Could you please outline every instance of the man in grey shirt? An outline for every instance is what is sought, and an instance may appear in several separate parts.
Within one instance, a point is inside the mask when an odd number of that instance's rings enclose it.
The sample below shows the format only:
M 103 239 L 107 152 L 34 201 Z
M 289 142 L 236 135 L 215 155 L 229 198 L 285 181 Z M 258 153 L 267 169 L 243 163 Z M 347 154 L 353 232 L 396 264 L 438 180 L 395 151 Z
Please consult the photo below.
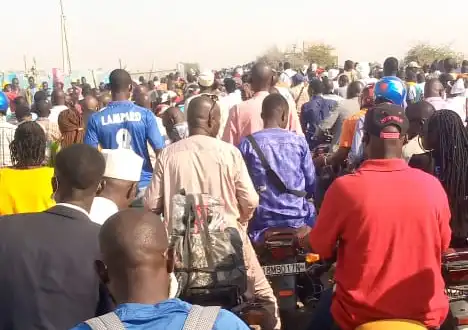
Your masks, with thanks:
M 333 147 L 337 145 L 339 141 L 344 120 L 345 120 L 360 110 L 360 106 L 359 97 L 362 91 L 363 87 L 362 82 L 356 81 L 351 83 L 348 87 L 347 94 L 347 99 L 346 99 L 339 103 L 337 107 L 333 109 L 329 117 L 325 118 L 325 119 L 320 125 L 321 130 L 330 130 L 333 135 L 332 144 Z

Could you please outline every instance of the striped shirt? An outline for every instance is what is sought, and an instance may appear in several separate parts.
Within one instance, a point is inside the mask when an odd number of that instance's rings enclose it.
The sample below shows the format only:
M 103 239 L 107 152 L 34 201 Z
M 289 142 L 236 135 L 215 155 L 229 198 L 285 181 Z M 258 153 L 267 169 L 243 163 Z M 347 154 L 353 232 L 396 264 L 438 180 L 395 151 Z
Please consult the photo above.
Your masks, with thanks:
M 60 132 L 58 124 L 55 122 L 50 121 L 48 118 L 38 118 L 36 121 L 42 128 L 44 130 L 47 142 L 46 143 L 46 152 L 45 163 L 49 163 L 50 159 L 52 156 L 52 146 L 53 146 L 55 142 L 60 142 L 61 140 L 61 132 Z
M 10 153 L 10 144 L 13 140 L 15 134 L 16 126 L 11 124 L 6 121 L 6 116 L 0 114 L 0 167 L 5 167 L 12 166 L 11 158 Z

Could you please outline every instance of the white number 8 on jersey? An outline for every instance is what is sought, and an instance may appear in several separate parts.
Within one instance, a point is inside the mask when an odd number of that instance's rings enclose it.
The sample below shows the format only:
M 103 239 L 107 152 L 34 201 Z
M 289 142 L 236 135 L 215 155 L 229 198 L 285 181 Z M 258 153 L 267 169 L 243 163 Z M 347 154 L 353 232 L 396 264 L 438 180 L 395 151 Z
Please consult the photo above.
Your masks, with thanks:
M 118 130 L 116 134 L 116 141 L 118 145 L 118 148 L 131 149 L 131 137 L 130 133 L 127 129 L 123 128 L 122 128 Z

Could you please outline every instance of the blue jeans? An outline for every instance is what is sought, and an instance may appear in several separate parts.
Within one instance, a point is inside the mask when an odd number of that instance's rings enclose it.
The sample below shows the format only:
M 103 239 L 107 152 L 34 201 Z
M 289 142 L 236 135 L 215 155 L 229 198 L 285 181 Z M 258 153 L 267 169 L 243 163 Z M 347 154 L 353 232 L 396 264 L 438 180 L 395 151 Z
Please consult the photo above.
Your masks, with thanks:
M 330 288 L 323 291 L 314 313 L 311 323 L 308 328 L 308 330 L 328 330 L 335 329 L 334 322 L 331 312 L 331 308 L 333 295 L 333 290 L 334 289 Z

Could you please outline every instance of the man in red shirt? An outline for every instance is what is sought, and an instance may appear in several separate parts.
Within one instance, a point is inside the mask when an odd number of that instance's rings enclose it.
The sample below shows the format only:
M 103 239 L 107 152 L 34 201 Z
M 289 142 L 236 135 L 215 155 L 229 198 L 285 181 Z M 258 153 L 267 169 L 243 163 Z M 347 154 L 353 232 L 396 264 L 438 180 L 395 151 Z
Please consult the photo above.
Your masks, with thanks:
M 403 108 L 390 104 L 381 104 L 367 111 L 365 118 L 363 143 L 368 157 L 356 173 L 339 178 L 330 187 L 326 194 L 315 225 L 309 236 L 309 242 L 312 249 L 326 259 L 331 258 L 337 248 L 336 285 L 331 310 L 335 323 L 343 330 L 354 330 L 357 326 L 372 321 L 386 319 L 408 319 L 418 321 L 430 328 L 437 328 L 445 320 L 448 310 L 448 300 L 444 292 L 444 283 L 441 273 L 441 255 L 449 246 L 451 234 L 449 223 L 450 211 L 446 194 L 439 181 L 434 177 L 424 172 L 410 168 L 401 157 L 403 144 L 408 125 Z

